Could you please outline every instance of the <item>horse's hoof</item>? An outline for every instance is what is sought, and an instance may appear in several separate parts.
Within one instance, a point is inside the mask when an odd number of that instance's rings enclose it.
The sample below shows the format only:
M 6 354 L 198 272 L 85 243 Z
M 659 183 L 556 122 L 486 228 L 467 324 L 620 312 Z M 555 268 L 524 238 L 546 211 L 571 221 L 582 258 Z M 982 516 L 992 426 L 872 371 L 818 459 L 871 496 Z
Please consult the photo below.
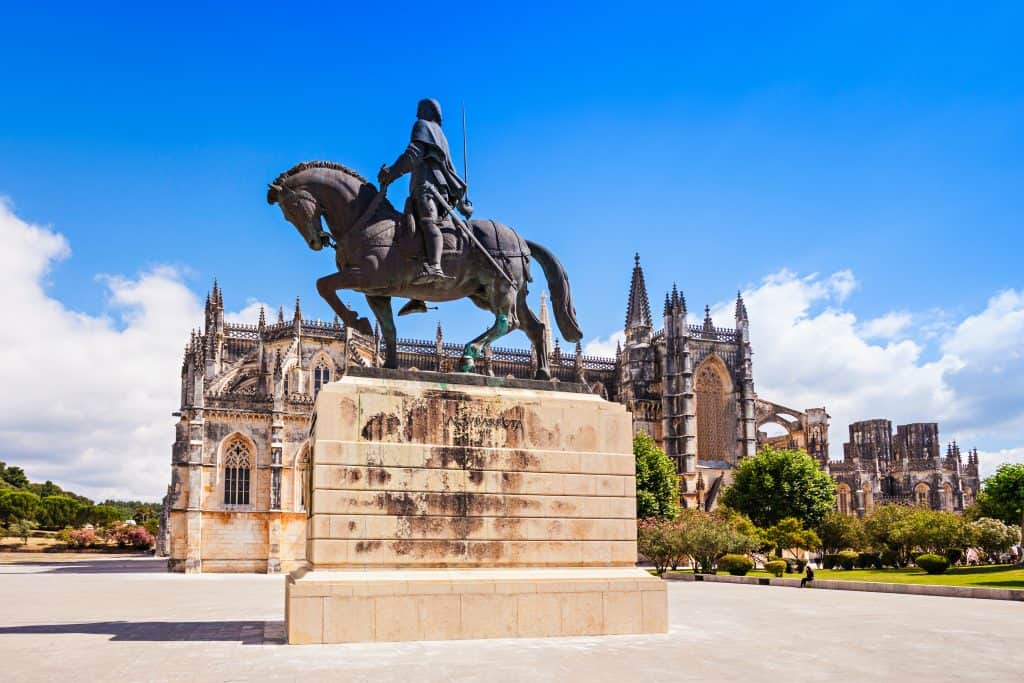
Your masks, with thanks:
M 470 373 L 475 372 L 475 364 L 472 358 L 465 358 L 460 368 L 460 372 L 465 373 Z
M 542 370 L 538 370 L 535 376 L 535 380 L 546 381 L 551 380 L 550 372 Z

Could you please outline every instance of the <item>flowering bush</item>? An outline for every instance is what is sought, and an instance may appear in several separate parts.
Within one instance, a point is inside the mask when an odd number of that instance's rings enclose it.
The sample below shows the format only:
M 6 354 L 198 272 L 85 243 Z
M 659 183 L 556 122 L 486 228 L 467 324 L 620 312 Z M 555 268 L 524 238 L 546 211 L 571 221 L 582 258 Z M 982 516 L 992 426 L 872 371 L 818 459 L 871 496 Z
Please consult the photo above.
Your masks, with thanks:
M 78 548 L 86 548 L 98 545 L 101 541 L 100 537 L 96 534 L 95 529 L 87 528 L 81 529 L 72 529 L 68 530 L 66 536 L 71 547 Z
M 685 543 L 679 525 L 671 520 L 653 517 L 638 520 L 638 551 L 654 564 L 658 575 L 662 574 L 670 567 L 678 565 L 686 555 Z
M 155 539 L 144 527 L 136 525 L 126 525 L 122 524 L 111 528 L 107 534 L 108 540 L 116 543 L 118 547 L 131 547 L 135 549 L 144 550 L 148 549 L 154 545 Z

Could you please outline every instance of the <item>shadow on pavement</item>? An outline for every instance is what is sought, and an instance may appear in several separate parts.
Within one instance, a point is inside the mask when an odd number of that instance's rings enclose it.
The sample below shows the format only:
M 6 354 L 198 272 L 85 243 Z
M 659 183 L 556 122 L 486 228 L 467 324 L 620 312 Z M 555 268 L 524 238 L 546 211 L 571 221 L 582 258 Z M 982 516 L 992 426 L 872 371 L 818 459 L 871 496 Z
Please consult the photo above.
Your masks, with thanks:
M 16 634 L 35 635 L 86 634 L 95 635 L 109 635 L 111 641 L 137 641 L 152 642 L 181 641 L 236 642 L 247 645 L 282 643 L 284 634 L 283 622 L 252 621 L 205 621 L 167 622 L 156 621 L 140 622 L 116 621 L 84 623 L 27 625 L 0 627 L 0 636 Z
M 0 574 L 11 573 L 25 574 L 30 573 L 65 573 L 69 574 L 90 573 L 167 573 L 167 559 L 148 556 L 141 556 L 136 558 L 107 558 L 43 561 L 30 561 L 4 564 L 0 564 Z

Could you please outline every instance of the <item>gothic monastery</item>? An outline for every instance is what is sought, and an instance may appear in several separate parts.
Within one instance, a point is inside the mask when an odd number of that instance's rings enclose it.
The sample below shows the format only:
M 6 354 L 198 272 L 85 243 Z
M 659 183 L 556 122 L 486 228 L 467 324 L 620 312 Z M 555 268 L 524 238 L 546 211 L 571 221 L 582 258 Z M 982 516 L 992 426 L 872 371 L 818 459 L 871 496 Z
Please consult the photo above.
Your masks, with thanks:
M 304 321 L 298 299 L 291 320 L 280 310 L 275 321 L 268 323 L 262 310 L 257 325 L 226 323 L 222 289 L 215 283 L 206 303 L 203 330 L 194 333 L 186 346 L 181 375 L 181 401 L 158 551 L 168 557 L 169 570 L 183 572 L 277 572 L 293 570 L 305 560 L 304 476 L 309 460 L 307 436 L 315 396 L 323 385 L 340 377 L 348 366 L 377 366 L 382 358 L 380 339 L 363 335 L 337 322 Z M 755 391 L 748 313 L 742 297 L 737 296 L 733 326 L 717 327 L 705 306 L 703 324 L 688 323 L 686 298 L 675 288 L 665 295 L 662 329 L 655 331 L 643 272 L 637 256 L 632 273 L 625 322 L 625 342 L 612 358 L 583 356 L 578 345 L 573 353 L 566 353 L 546 335 L 553 376 L 561 381 L 585 382 L 605 398 L 625 404 L 632 413 L 634 430 L 648 432 L 673 459 L 680 475 L 683 505 L 712 509 L 738 461 L 766 444 L 807 450 L 836 480 L 839 510 L 862 515 L 874 505 L 891 502 L 925 504 L 936 509 L 963 510 L 979 486 L 976 450 L 963 464 L 958 445 L 950 443 L 943 458 L 936 423 L 899 425 L 895 434 L 888 419 L 851 424 L 843 460 L 829 460 L 829 416 L 824 407 L 795 410 L 759 397 Z M 434 340 L 398 340 L 401 368 L 448 372 L 457 366 L 463 345 L 444 341 L 440 325 Z M 484 371 L 532 379 L 537 363 L 532 351 L 494 347 L 484 358 Z M 546 304 L 542 296 L 541 319 L 550 331 Z M 780 435 L 770 437 L 766 430 L 770 423 Z

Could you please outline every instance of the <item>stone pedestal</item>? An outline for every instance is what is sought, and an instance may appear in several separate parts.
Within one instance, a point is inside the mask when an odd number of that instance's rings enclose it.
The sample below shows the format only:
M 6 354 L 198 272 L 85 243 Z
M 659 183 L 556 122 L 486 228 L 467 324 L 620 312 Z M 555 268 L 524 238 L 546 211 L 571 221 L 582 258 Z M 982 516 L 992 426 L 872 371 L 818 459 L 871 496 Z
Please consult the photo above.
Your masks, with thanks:
M 311 431 L 312 451 L 308 489 L 307 568 L 292 573 L 286 581 L 286 626 L 289 643 L 318 643 L 666 632 L 667 626 L 666 584 L 636 567 L 635 474 L 630 417 L 623 406 L 602 400 L 579 385 L 487 378 L 479 376 L 357 369 L 319 391 Z

